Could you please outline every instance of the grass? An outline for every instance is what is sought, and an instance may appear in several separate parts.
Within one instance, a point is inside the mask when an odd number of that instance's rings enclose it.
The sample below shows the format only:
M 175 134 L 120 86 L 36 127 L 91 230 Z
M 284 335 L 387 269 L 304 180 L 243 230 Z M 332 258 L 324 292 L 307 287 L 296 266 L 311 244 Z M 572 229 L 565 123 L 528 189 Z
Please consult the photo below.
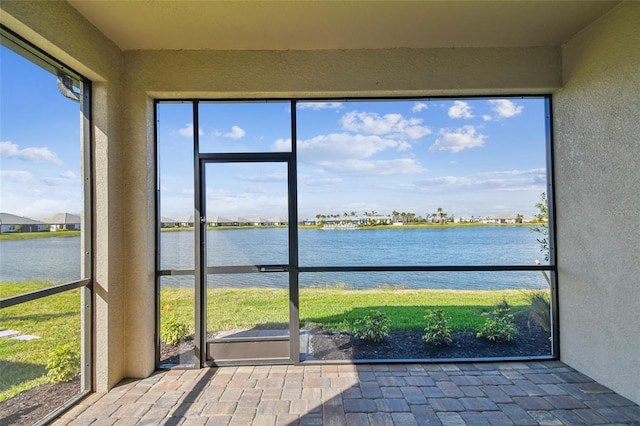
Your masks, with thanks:
M 529 302 L 526 292 L 519 290 L 479 291 L 390 289 L 355 290 L 336 288 L 310 288 L 300 290 L 300 327 L 316 326 L 331 330 L 348 330 L 351 322 L 362 318 L 374 309 L 384 312 L 391 318 L 391 330 L 409 330 L 422 331 L 424 327 L 424 316 L 428 309 L 445 310 L 451 317 L 450 327 L 454 331 L 478 331 L 486 318 L 481 313 L 490 311 L 494 305 L 506 299 L 515 311 L 525 309 Z M 241 328 L 275 328 L 288 326 L 289 310 L 288 292 L 283 289 L 220 288 L 207 291 L 208 312 L 207 327 L 208 331 Z M 189 324 L 193 324 L 193 289 L 165 288 L 161 290 L 162 323 L 171 318 L 178 318 Z
M 62 231 L 48 232 L 50 231 L 40 232 L 35 232 L 13 233 L 6 233 L 0 234 L 0 241 L 16 240 L 29 239 L 42 238 L 63 237 L 67 237 L 80 236 L 82 231 L 76 230 L 60 230 Z
M 7 329 L 19 331 L 23 335 L 35 335 L 41 338 L 28 341 L 14 340 L 8 337 L 0 338 L 0 402 L 16 395 L 21 392 L 47 383 L 45 366 L 50 352 L 63 344 L 68 344 L 80 352 L 80 290 L 76 289 L 42 299 L 6 308 L 0 310 L 0 330 Z M 35 290 L 53 285 L 52 283 L 35 281 L 20 283 L 0 283 L 0 296 L 5 297 Z
M 486 291 L 420 290 L 398 288 L 383 288 L 367 290 L 356 290 L 338 287 L 320 287 L 300 289 L 300 318 L 302 327 L 320 327 L 330 330 L 348 330 L 353 321 L 361 319 L 375 309 L 386 313 L 391 320 L 391 330 L 425 330 L 424 315 L 428 309 L 444 310 L 451 318 L 449 325 L 452 331 L 478 331 L 486 318 L 480 314 L 491 310 L 494 305 L 505 299 L 515 310 L 525 310 L 530 302 L 528 292 L 520 290 Z M 80 351 L 80 289 L 52 296 L 0 310 L 0 329 L 9 329 L 41 337 L 30 341 L 19 341 L 0 337 L 0 402 L 21 392 L 46 383 L 46 366 L 48 354 L 62 344 L 68 344 Z M 239 328 L 288 328 L 289 314 L 289 294 L 285 289 L 218 288 L 207 292 L 207 327 L 209 331 Z M 181 288 L 162 288 L 161 293 L 161 328 L 171 318 L 187 323 L 193 333 L 194 317 L 194 290 Z M 48 282 L 22 282 L 18 283 L 0 283 L 0 298 L 36 290 L 53 284 Z

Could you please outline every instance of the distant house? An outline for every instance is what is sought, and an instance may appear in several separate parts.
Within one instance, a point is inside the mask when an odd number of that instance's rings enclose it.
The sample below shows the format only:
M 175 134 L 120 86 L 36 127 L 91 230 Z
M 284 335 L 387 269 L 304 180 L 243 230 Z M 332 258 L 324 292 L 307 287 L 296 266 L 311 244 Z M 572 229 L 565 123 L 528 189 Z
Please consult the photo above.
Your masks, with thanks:
M 233 223 L 233 226 L 247 226 L 251 225 L 251 222 L 247 219 L 241 217 L 237 217 L 231 219 Z
M 185 217 L 178 219 L 179 226 L 182 227 L 193 227 L 194 225 L 194 217 L 192 216 L 188 216 L 190 217 Z
M 270 225 L 280 226 L 289 224 L 288 223 L 288 221 L 289 220 L 278 217 L 268 218 L 267 223 Z
M 234 225 L 234 221 L 230 219 L 224 217 L 218 216 L 214 216 L 214 217 L 208 220 L 209 227 L 210 226 L 232 226 Z
M 28 218 L 6 213 L 0 213 L 0 233 L 13 233 L 36 232 L 41 232 L 46 231 L 46 225 L 45 223 Z
M 49 231 L 54 232 L 60 230 L 81 230 L 81 220 L 80 216 L 68 213 L 58 213 L 51 217 L 45 218 L 41 221 L 48 225 L 49 225 Z
M 252 226 L 265 226 L 270 225 L 269 220 L 265 218 L 258 216 L 259 217 L 251 218 L 249 220 Z
M 513 224 L 517 223 L 518 219 L 518 215 L 509 214 L 507 213 L 503 213 L 505 214 L 501 214 L 491 217 L 491 221 L 495 223 L 506 224 Z
M 161 228 L 168 228 L 177 227 L 179 222 L 178 220 L 173 219 L 162 216 L 160 222 L 160 223 Z

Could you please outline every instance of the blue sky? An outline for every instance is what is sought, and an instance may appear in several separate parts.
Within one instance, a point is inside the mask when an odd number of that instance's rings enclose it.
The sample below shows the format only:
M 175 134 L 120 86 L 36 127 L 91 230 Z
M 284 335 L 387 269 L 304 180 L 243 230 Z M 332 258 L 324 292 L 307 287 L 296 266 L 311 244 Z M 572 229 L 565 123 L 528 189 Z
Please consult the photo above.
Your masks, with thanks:
M 374 212 L 389 214 L 394 210 L 425 216 L 440 208 L 455 216 L 481 216 L 505 213 L 536 214 L 535 204 L 546 187 L 546 167 L 544 101 L 540 99 L 439 99 L 429 100 L 300 102 L 297 111 L 298 148 L 299 218 L 313 218 L 317 214 L 334 214 Z M 3 47 L 0 53 L 1 90 L 0 117 L 0 211 L 37 218 L 63 212 L 78 213 L 82 208 L 79 122 L 79 104 L 65 98 L 57 91 L 56 78 Z M 290 104 L 286 102 L 258 102 L 254 103 L 201 103 L 199 132 L 202 152 L 279 152 L 291 150 Z M 207 165 L 207 215 L 229 217 L 286 216 L 286 168 L 281 164 Z M 193 158 L 192 154 L 193 122 L 190 103 L 160 105 L 158 126 L 162 206 L 162 215 L 177 219 L 193 213 Z
M 455 216 L 480 216 L 504 213 L 536 215 L 535 204 L 546 187 L 546 171 L 544 101 L 540 99 L 439 99 L 433 100 L 322 102 L 299 102 L 297 113 L 298 148 L 299 218 L 314 218 L 316 214 L 334 214 L 374 212 L 389 214 L 393 211 L 414 213 L 423 217 L 440 209 Z M 201 152 L 288 152 L 291 148 L 289 103 L 264 103 L 248 104 L 201 104 L 200 130 Z M 286 212 L 286 169 L 281 165 L 207 165 L 207 184 L 208 216 L 220 215 L 225 217 L 284 216 Z M 193 204 L 193 192 L 189 174 L 192 166 L 190 148 L 193 132 L 190 105 L 161 104 L 159 123 L 161 166 L 162 212 L 165 217 L 181 217 L 188 213 L 180 207 Z
M 83 199 L 81 183 L 80 131 L 80 107 L 78 103 L 63 97 L 56 87 L 56 76 L 36 66 L 2 45 L 0 52 L 0 211 L 37 219 L 65 212 L 78 214 L 82 211 Z

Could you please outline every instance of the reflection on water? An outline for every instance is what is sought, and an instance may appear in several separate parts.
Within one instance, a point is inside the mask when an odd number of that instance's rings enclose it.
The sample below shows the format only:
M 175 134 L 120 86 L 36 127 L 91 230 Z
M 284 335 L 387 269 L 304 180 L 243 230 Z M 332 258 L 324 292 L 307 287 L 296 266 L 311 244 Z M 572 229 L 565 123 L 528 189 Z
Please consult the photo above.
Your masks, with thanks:
M 477 227 L 471 228 L 428 229 L 390 229 L 347 231 L 315 230 L 300 230 L 299 266 L 404 266 L 427 265 L 534 265 L 535 260 L 542 258 L 536 236 L 528 227 Z M 546 284 L 538 272 L 463 272 L 459 273 L 441 272 L 422 273 L 408 272 L 377 272 L 373 273 L 308 273 L 300 275 L 300 287 L 323 286 L 338 286 L 348 288 L 396 287 L 466 289 L 545 288 Z M 80 237 L 0 241 L 0 281 L 18 281 L 37 279 L 65 282 L 80 279 Z M 208 266 L 288 264 L 288 230 L 284 228 L 252 228 L 233 230 L 211 230 L 207 232 L 207 244 Z M 190 231 L 161 232 L 161 269 L 194 269 L 194 233 Z M 263 273 L 259 274 L 243 274 L 209 275 L 208 286 L 251 287 L 288 287 L 288 275 L 283 273 Z M 193 286 L 193 276 L 176 276 L 168 280 L 175 286 Z
M 60 283 L 81 279 L 81 252 L 80 237 L 49 237 L 31 239 L 0 241 L 0 281 L 7 282 L 17 282 L 29 280 L 45 280 Z

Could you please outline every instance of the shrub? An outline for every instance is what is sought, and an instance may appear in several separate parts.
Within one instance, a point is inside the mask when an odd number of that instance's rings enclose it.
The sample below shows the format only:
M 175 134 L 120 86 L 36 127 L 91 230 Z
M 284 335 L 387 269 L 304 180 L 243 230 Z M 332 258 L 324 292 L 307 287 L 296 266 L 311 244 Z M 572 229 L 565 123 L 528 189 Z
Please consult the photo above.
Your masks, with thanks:
M 48 370 L 47 377 L 50 382 L 54 384 L 71 381 L 79 373 L 80 367 L 80 358 L 77 352 L 72 349 L 70 345 L 61 345 L 49 354 L 46 369 Z
M 535 290 L 528 293 L 527 295 L 529 302 L 529 306 L 521 312 L 526 316 L 529 323 L 534 322 L 538 324 L 544 331 L 549 332 L 551 329 L 551 323 L 550 300 L 548 292 L 540 290 Z
M 513 322 L 514 315 L 510 313 L 511 309 L 506 301 L 503 301 L 495 307 L 489 318 L 487 318 L 481 329 L 477 334 L 477 338 L 485 338 L 491 341 L 500 342 L 507 342 L 511 341 L 517 332 L 517 328 Z
M 451 337 L 451 330 L 446 326 L 449 319 L 443 310 L 436 311 L 428 310 L 424 318 L 426 322 L 425 334 L 422 337 L 425 342 L 438 346 L 439 345 L 450 345 L 453 341 Z
M 389 334 L 390 324 L 390 320 L 386 314 L 377 310 L 373 310 L 361 320 L 354 321 L 352 328 L 355 337 L 366 340 L 371 340 L 378 343 L 380 341 Z
M 161 325 L 161 339 L 169 345 L 176 345 L 181 340 L 187 337 L 190 333 L 189 326 L 185 323 L 174 318 L 170 318 L 172 319 L 167 320 L 163 327 Z

